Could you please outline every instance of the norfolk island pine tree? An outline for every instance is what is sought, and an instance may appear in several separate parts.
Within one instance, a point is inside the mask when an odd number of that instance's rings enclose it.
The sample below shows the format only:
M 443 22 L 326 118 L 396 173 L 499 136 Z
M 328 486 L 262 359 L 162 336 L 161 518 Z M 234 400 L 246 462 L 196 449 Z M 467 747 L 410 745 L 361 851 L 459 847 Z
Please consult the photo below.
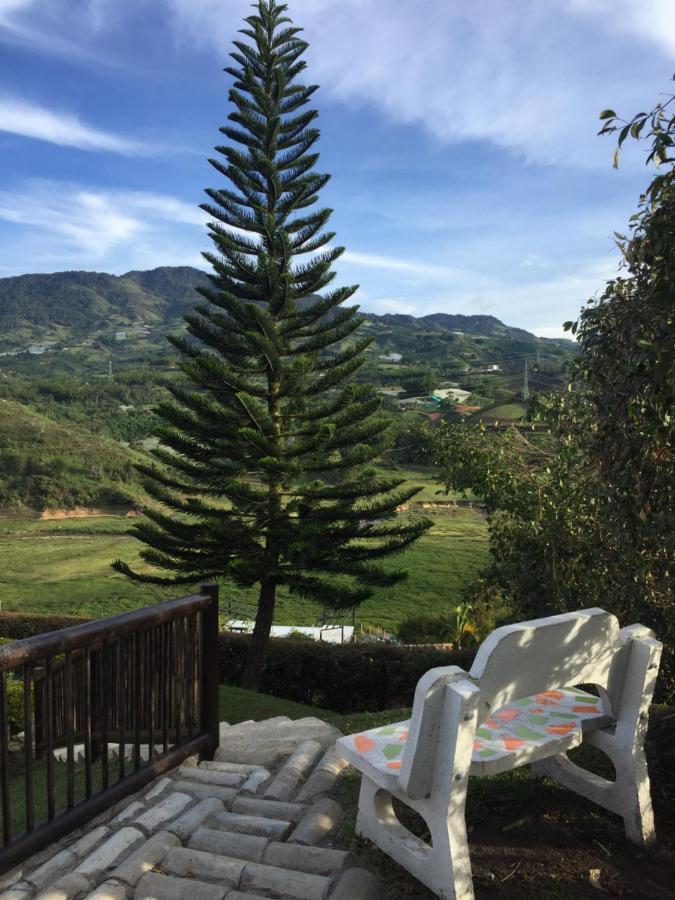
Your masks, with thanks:
M 406 577 L 406 572 L 383 567 L 383 559 L 406 549 L 432 525 L 426 518 L 397 522 L 395 509 L 420 491 L 403 487 L 404 480 L 378 475 L 371 464 L 391 443 L 391 426 L 370 386 L 349 381 L 362 364 L 371 339 L 355 335 L 363 321 L 356 306 L 344 306 L 358 288 L 332 288 L 332 265 L 345 249 L 330 245 L 336 234 L 324 230 L 332 210 L 312 209 L 330 176 L 316 173 L 317 111 L 305 108 L 318 87 L 295 83 L 306 64 L 301 58 L 308 46 L 276 0 L 260 0 L 240 32 L 249 40 L 235 40 L 232 56 L 229 125 L 220 129 L 229 145 L 215 148 L 222 158 L 209 161 L 227 185 L 206 191 L 211 201 L 201 206 L 213 219 L 208 228 L 216 252 L 203 254 L 213 268 L 208 288 L 197 288 L 203 299 L 186 318 L 188 337 L 171 337 L 189 386 L 170 387 L 171 398 L 157 409 L 161 420 L 153 462 L 140 468 L 151 502 L 131 532 L 145 545 L 140 556 L 162 573 L 137 572 L 118 559 L 113 567 L 134 580 L 164 585 L 188 584 L 207 579 L 230 579 L 246 589 L 259 585 L 257 613 L 243 687 L 258 689 L 262 677 L 279 586 L 334 610 L 351 610 L 371 596 L 373 587 L 389 587 Z

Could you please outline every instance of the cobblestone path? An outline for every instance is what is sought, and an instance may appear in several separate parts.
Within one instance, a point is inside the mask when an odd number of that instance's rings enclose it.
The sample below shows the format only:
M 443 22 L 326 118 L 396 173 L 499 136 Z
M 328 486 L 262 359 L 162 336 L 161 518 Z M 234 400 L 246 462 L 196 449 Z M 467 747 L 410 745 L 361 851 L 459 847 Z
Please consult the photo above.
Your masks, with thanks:
M 296 720 L 280 717 L 256 723 L 221 724 L 221 742 L 213 761 L 199 764 L 193 759 L 149 786 L 147 790 L 113 807 L 83 829 L 36 856 L 9 875 L 0 877 L 0 900 L 240 900 L 375 900 L 380 896 L 375 878 L 363 869 L 350 868 L 348 854 L 328 845 L 344 813 L 330 794 L 334 781 L 347 764 L 332 749 L 339 732 L 315 717 Z

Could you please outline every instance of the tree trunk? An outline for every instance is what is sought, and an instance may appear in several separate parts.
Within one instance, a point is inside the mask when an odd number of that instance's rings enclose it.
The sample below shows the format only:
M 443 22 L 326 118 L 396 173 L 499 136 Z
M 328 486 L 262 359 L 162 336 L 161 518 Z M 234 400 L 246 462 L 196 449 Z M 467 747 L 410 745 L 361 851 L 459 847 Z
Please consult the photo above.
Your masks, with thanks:
M 259 691 L 269 648 L 269 638 L 273 620 L 276 595 L 276 583 L 269 578 L 261 583 L 257 614 L 246 666 L 240 687 L 250 690 Z

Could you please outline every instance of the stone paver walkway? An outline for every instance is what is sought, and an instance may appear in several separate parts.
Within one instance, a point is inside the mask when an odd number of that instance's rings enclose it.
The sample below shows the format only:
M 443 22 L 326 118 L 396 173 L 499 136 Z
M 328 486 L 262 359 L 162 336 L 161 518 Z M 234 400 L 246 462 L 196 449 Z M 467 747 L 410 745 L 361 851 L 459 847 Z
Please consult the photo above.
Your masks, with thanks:
M 9 875 L 0 877 L 0 900 L 256 900 L 375 900 L 379 895 L 376 879 L 365 870 L 350 868 L 348 854 L 327 845 L 343 816 L 342 808 L 329 795 L 335 780 L 347 764 L 333 750 L 339 731 L 315 717 L 296 720 L 280 717 L 256 723 L 221 724 L 221 742 L 213 761 L 199 764 L 193 759 L 88 824 L 86 828 L 35 857 Z

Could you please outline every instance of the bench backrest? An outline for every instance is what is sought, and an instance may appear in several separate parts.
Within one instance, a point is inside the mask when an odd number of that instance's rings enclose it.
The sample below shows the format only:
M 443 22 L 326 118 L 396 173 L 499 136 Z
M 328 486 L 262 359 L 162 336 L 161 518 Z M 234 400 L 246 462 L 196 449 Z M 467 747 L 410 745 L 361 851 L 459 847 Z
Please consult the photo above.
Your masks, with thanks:
M 615 616 L 601 609 L 594 608 L 506 626 L 497 629 L 481 644 L 469 674 L 480 689 L 478 719 L 480 723 L 494 711 L 510 701 L 554 689 L 592 683 L 607 689 L 613 659 L 621 648 L 619 623 Z

